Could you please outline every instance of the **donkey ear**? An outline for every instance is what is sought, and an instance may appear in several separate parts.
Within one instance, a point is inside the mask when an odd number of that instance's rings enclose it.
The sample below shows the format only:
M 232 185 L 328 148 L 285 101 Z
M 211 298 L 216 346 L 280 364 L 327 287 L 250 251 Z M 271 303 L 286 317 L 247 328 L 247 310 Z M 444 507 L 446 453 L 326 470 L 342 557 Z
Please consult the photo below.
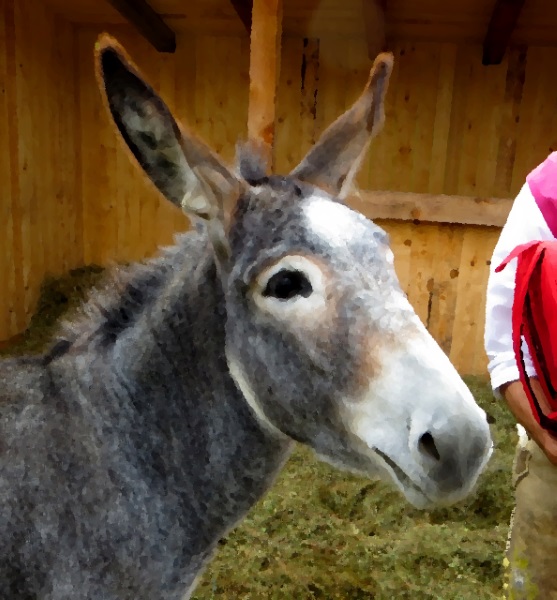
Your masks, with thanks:
M 344 197 L 348 192 L 371 140 L 381 130 L 384 120 L 384 100 L 393 66 L 393 55 L 389 53 L 382 53 L 375 60 L 365 89 L 354 105 L 327 128 L 299 165 L 292 171 L 291 175 L 301 180 L 323 188 L 340 198 Z
M 150 179 L 164 196 L 191 216 L 195 216 L 205 220 L 223 219 L 223 204 L 233 196 L 237 198 L 240 191 L 240 181 L 204 143 L 187 133 L 176 121 L 165 103 L 145 80 L 124 51 L 114 39 L 104 33 L 98 40 L 95 50 L 97 78 L 106 104 L 118 129 L 131 152 Z

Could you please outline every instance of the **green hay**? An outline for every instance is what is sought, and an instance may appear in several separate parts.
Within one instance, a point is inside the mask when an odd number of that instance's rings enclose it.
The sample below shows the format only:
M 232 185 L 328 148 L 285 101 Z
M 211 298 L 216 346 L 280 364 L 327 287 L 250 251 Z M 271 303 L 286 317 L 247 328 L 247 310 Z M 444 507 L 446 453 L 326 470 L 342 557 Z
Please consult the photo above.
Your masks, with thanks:
M 72 270 L 62 278 L 46 278 L 42 285 L 36 310 L 26 331 L 0 350 L 0 355 L 16 355 L 41 353 L 56 332 L 59 321 L 62 316 L 70 316 L 80 305 L 85 298 L 90 289 L 98 285 L 103 277 L 104 269 L 96 265 L 92 265 Z
M 309 450 L 299 447 L 290 459 L 270 493 L 257 504 L 244 521 L 219 544 L 219 552 L 204 574 L 192 600 L 229 599 L 284 599 L 407 600 L 489 600 L 502 598 L 502 562 L 512 504 L 511 466 L 516 438 L 514 421 L 502 402 L 495 401 L 486 382 L 478 378 L 466 378 L 467 382 L 480 405 L 488 412 L 496 447 L 494 454 L 475 494 L 459 506 L 427 512 L 413 510 L 391 486 L 342 473 L 318 462 Z M 103 270 L 94 266 L 73 271 L 65 277 L 45 282 L 37 312 L 22 340 L 1 353 L 14 354 L 40 351 L 55 330 L 58 319 L 76 308 L 90 288 L 98 284 Z
M 496 449 L 476 492 L 469 500 L 454 507 L 427 512 L 411 509 L 391 486 L 347 475 L 318 462 L 308 449 L 298 448 L 268 495 L 258 503 L 245 520 L 221 543 L 219 552 L 206 571 L 192 600 L 205 600 L 222 598 L 263 599 L 294 599 L 461 600 L 501 599 L 502 593 L 502 563 L 512 505 L 511 467 L 516 439 L 514 422 L 502 403 L 496 402 L 487 383 L 477 378 L 465 378 L 481 406 L 489 413 Z

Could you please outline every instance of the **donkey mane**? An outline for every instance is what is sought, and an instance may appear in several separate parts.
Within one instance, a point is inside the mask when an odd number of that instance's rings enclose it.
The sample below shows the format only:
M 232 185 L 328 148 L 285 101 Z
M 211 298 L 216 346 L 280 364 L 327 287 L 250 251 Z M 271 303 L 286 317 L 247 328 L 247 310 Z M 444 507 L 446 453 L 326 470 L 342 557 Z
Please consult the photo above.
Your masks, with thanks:
M 74 346 L 93 346 L 104 348 L 112 344 L 121 333 L 135 324 L 138 318 L 158 301 L 169 279 L 169 274 L 177 268 L 186 234 L 178 234 L 175 239 L 175 244 L 159 250 L 158 255 L 145 261 L 126 265 L 111 265 L 103 275 L 100 282 L 87 292 L 85 300 L 74 313 L 60 320 L 57 331 L 44 355 L 44 362 L 48 363 L 66 353 Z

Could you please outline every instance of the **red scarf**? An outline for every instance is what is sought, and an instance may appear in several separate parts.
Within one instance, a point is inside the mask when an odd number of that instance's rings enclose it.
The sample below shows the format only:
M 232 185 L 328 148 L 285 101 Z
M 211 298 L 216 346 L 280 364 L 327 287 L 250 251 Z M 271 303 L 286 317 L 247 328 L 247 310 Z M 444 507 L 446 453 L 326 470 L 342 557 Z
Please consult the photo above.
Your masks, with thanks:
M 512 313 L 512 332 L 513 346 L 521 380 L 534 415 L 539 424 L 547 430 L 557 433 L 557 255 L 557 241 L 534 241 L 516 247 L 511 253 L 494 271 L 499 272 L 514 258 L 518 258 L 515 285 L 515 292 Z M 526 342 L 543 391 L 551 407 L 550 414 L 544 415 L 532 390 L 529 378 L 526 373 L 522 351 L 522 336 Z

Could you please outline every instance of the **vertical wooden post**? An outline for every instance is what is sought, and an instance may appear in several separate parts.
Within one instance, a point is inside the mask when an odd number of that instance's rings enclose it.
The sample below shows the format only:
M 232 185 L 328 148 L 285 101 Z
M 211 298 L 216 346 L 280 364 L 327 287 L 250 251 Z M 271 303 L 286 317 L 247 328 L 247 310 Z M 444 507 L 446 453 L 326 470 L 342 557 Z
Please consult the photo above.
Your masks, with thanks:
M 282 0 L 253 0 L 250 54 L 250 80 L 248 118 L 248 138 L 260 144 L 271 169 L 274 165 L 274 143 L 277 88 L 280 70 L 281 39 L 282 31 Z

